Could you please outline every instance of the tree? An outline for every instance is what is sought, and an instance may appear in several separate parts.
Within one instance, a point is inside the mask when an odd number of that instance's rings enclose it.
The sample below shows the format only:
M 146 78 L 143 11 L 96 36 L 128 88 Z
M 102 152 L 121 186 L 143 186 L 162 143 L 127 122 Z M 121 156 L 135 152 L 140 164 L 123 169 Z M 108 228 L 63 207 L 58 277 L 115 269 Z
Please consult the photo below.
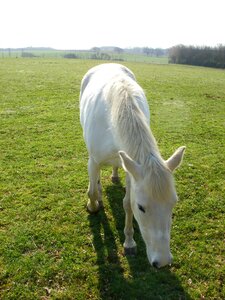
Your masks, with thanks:
M 124 50 L 123 49 L 118 47 L 114 47 L 114 52 L 120 54 L 124 52 Z
M 169 50 L 169 63 L 184 64 L 203 66 L 221 68 L 225 68 L 225 46 L 221 45 L 217 47 L 211 48 L 213 47 L 199 47 L 189 46 L 189 47 L 182 45 L 178 45 L 173 47 Z
M 152 52 L 150 48 L 146 47 L 143 48 L 143 53 L 147 55 L 147 56 L 150 55 L 151 51 Z

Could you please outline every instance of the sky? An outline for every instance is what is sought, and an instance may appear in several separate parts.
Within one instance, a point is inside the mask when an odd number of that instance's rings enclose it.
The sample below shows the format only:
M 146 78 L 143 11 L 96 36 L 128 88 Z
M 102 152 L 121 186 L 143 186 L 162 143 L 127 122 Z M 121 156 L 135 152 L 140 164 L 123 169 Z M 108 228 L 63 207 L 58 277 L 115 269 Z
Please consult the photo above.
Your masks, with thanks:
M 224 0 L 111 0 L 6 0 L 1 2 L 0 9 L 0 48 L 49 47 L 57 49 L 89 49 L 93 47 L 108 46 L 115 46 L 123 48 L 143 47 L 162 48 L 168 48 L 179 44 L 201 46 L 216 46 L 220 44 L 225 44 L 225 4 Z

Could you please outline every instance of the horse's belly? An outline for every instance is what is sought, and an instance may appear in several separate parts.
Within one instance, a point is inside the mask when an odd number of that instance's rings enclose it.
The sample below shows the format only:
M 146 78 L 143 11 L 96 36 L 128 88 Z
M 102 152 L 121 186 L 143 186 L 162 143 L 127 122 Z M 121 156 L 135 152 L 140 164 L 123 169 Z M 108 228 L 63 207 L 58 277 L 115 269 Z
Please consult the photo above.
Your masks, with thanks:
M 102 128 L 98 130 L 98 126 L 91 125 L 94 127 L 90 130 L 90 131 L 86 133 L 85 140 L 88 151 L 90 156 L 94 158 L 97 163 L 103 165 L 107 165 L 120 166 L 120 162 L 118 154 L 119 149 L 115 143 L 113 137 L 112 133 L 108 130 L 103 130 Z

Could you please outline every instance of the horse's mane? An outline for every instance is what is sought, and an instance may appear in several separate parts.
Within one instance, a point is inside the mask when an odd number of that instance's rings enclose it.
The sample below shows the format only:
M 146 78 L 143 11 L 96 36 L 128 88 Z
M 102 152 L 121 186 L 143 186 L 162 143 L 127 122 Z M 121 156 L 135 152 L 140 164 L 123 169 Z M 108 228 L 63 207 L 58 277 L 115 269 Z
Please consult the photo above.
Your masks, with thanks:
M 150 156 L 147 160 L 144 168 L 143 169 L 145 173 L 144 176 L 149 184 L 148 188 L 149 188 L 152 198 L 154 197 L 159 200 L 165 200 L 165 194 L 168 198 L 172 191 L 171 187 L 173 186 L 173 177 L 171 172 L 168 168 L 165 163 L 162 159 L 160 160 L 152 155 L 150 155 Z
M 155 139 L 151 131 L 146 117 L 140 108 L 140 107 L 145 99 L 144 93 L 141 87 L 132 79 L 126 76 L 119 76 L 121 77 L 114 78 L 107 88 L 107 99 L 111 108 L 111 120 L 114 134 L 116 135 L 122 150 L 126 151 L 130 157 L 141 164 L 151 183 L 149 188 L 152 188 L 152 193 L 158 198 L 162 198 L 163 194 L 165 195 L 165 190 L 169 189 L 172 178 L 170 172 L 161 156 Z
M 111 120 L 113 128 L 113 131 L 119 141 L 119 143 L 123 148 L 131 157 L 141 163 L 144 163 L 146 157 L 150 152 L 156 156 L 159 153 L 156 141 L 151 132 L 149 127 L 148 120 L 140 108 L 146 100 L 144 93 L 140 86 L 132 79 L 126 76 L 116 76 L 109 84 L 107 96 L 107 99 L 111 107 Z

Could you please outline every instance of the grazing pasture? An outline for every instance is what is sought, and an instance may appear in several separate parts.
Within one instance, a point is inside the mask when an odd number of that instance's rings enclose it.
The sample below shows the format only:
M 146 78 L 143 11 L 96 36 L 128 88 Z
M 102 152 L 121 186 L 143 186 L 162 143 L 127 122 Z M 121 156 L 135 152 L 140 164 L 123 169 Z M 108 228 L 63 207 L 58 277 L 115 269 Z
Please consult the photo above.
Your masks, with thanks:
M 120 184 L 111 184 L 111 168 L 103 169 L 102 177 L 104 209 L 97 215 L 89 215 L 86 210 L 88 177 L 86 168 L 88 157 L 79 121 L 79 92 L 81 79 L 88 69 L 101 62 L 90 60 L 38 59 L 9 58 L 0 60 L 0 244 L 0 299 L 7 299 L 225 299 L 225 167 L 225 71 L 196 67 L 134 63 L 125 63 L 135 74 L 139 83 L 143 88 L 149 101 L 151 114 L 151 128 L 157 140 L 163 157 L 168 158 L 178 146 L 183 145 L 187 147 L 182 166 L 175 173 L 177 191 L 179 200 L 174 210 L 171 237 L 171 249 L 174 256 L 173 266 L 157 270 L 150 266 L 137 224 L 135 224 L 135 239 L 138 245 L 137 257 L 127 257 L 123 255 L 124 229 L 124 212 L 122 206 L 122 200 L 124 196 L 125 176 L 121 169 L 120 174 L 122 179 Z

